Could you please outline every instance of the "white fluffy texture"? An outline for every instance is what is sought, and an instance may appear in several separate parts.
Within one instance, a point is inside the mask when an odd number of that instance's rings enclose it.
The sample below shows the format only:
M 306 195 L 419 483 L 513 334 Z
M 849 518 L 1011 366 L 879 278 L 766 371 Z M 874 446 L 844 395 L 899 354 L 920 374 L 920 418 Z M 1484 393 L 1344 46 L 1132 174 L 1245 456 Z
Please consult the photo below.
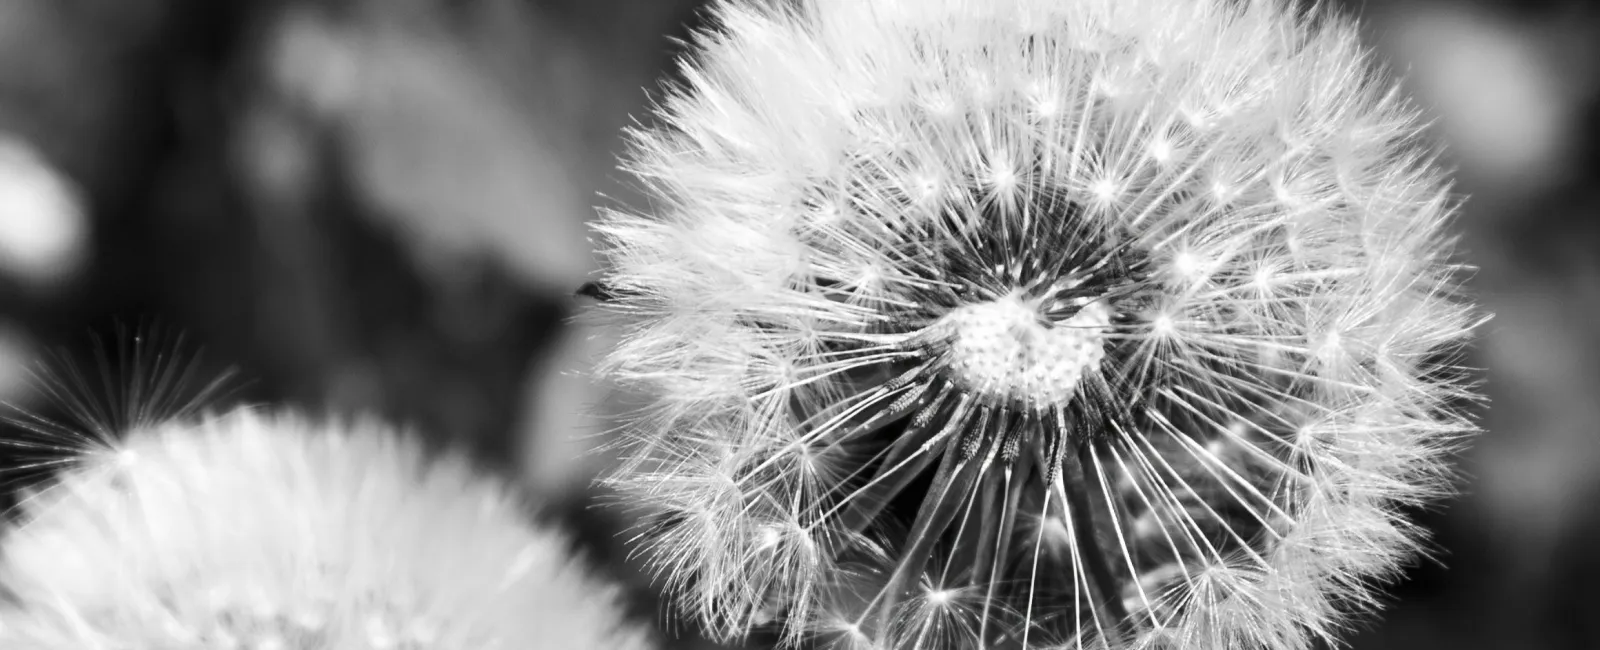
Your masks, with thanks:
M 171 424 L 134 432 L 126 442 L 92 458 L 26 503 L 21 525 L 0 543 L 0 583 L 13 597 L 0 608 L 0 647 L 45 650 L 182 649 L 319 650 L 642 649 L 651 647 L 646 633 L 623 622 L 615 589 L 589 577 L 562 534 L 528 525 L 519 501 L 502 487 L 477 477 L 463 460 L 430 460 L 418 442 L 374 424 L 320 425 L 295 417 L 240 410 L 196 424 Z
M 679 89 L 660 108 L 663 126 L 637 133 L 630 167 L 656 195 L 652 214 L 608 214 L 600 228 L 622 338 L 607 373 L 652 399 L 631 427 L 633 455 L 613 483 L 658 514 L 641 536 L 680 603 L 719 633 L 735 637 L 776 620 L 790 642 L 817 633 L 841 647 L 1062 647 L 1305 648 L 1334 635 L 1348 614 L 1375 606 L 1374 581 L 1391 576 L 1418 544 L 1397 506 L 1423 502 L 1445 489 L 1443 453 L 1472 426 L 1455 409 L 1472 394 L 1454 359 L 1478 317 L 1460 298 L 1445 225 L 1455 205 L 1429 151 L 1418 143 L 1418 117 L 1362 49 L 1350 23 L 1321 11 L 1299 16 L 1274 1 L 1145 0 L 815 0 L 807 2 L 721 2 Z

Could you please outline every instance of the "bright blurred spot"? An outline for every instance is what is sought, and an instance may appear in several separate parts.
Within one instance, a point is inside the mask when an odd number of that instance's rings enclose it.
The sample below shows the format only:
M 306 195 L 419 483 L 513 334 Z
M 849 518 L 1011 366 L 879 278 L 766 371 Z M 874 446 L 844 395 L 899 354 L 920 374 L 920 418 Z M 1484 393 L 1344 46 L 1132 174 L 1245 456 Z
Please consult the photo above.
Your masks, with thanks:
M 1515 25 L 1466 3 L 1413 2 L 1395 10 L 1389 36 L 1397 63 L 1420 97 L 1440 119 L 1439 129 L 1464 173 L 1486 182 L 1530 192 L 1558 181 L 1565 174 L 1573 115 L 1572 76 L 1583 73 L 1580 66 L 1563 64 L 1539 39 L 1547 30 L 1518 30 Z
M 0 133 L 0 272 L 29 285 L 47 285 L 72 273 L 82 262 L 86 254 L 88 227 L 82 199 L 73 184 L 50 165 L 27 143 L 13 136 Z
M 286 13 L 269 46 L 266 56 L 273 80 L 279 87 L 292 91 L 316 110 L 332 113 L 344 111 L 360 100 L 360 80 L 365 71 L 359 35 L 347 29 L 341 33 L 312 11 L 302 8 L 291 8 Z

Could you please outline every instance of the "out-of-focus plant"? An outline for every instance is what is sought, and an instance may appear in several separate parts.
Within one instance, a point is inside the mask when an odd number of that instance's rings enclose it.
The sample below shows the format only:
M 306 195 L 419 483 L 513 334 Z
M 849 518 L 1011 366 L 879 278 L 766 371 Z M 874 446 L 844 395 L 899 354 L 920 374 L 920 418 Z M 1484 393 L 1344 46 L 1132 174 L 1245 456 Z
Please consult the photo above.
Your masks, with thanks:
M 1455 358 L 1479 317 L 1461 297 L 1446 224 L 1456 204 L 1418 133 L 1419 116 L 1361 46 L 1349 21 L 1322 10 L 1298 13 L 1277 2 L 1051 0 L 815 0 L 803 3 L 723 2 L 660 114 L 664 125 L 637 132 L 629 166 L 656 199 L 650 214 L 609 213 L 600 227 L 610 268 L 597 287 L 621 327 L 607 373 L 652 399 L 631 425 L 633 455 L 612 482 L 654 514 L 638 538 L 684 609 L 726 638 L 770 625 L 790 644 L 815 635 L 843 647 L 1304 648 L 1333 637 L 1350 615 L 1376 606 L 1376 587 L 1420 546 L 1400 507 L 1425 502 L 1445 490 L 1443 454 L 1473 428 L 1458 409 L 1473 393 Z
M 60 439 L 61 448 L 79 447 L 65 472 L 24 499 L 16 526 L 0 539 L 0 584 L 11 596 L 0 608 L 0 646 L 41 650 L 211 648 L 303 650 L 532 648 L 614 650 L 653 648 L 650 633 L 625 621 L 615 589 L 592 577 L 574 556 L 567 535 L 527 523 L 522 505 L 507 487 L 481 478 L 464 458 L 428 454 L 420 442 L 371 421 L 317 422 L 290 414 L 240 410 L 199 419 L 175 419 L 136 429 L 122 439 Z

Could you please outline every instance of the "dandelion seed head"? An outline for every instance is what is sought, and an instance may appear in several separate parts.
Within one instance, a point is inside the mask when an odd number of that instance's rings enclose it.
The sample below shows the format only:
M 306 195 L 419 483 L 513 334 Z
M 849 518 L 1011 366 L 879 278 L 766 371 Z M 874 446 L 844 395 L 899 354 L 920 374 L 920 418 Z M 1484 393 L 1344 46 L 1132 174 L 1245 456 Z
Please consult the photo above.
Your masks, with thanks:
M 19 523 L 0 539 L 0 583 L 11 597 L 0 610 L 0 645 L 55 650 L 101 647 L 145 649 L 184 647 L 308 650 L 498 648 L 651 648 L 647 635 L 622 619 L 615 589 L 588 577 L 561 534 L 524 523 L 508 489 L 474 475 L 469 463 L 456 457 L 430 459 L 419 443 L 374 423 L 320 424 L 294 416 L 238 410 L 206 419 L 152 424 L 128 433 L 116 452 L 84 460 L 20 508 Z
M 1456 358 L 1479 317 L 1462 296 L 1445 229 L 1455 205 L 1419 136 L 1419 117 L 1362 48 L 1350 22 L 1331 12 L 1298 13 L 1283 3 L 1206 0 L 810 0 L 790 4 L 723 1 L 652 128 L 636 131 L 628 163 L 653 195 L 651 214 L 608 213 L 601 223 L 608 284 L 625 291 L 602 307 L 626 332 L 604 366 L 608 376 L 650 396 L 630 430 L 631 453 L 611 482 L 650 513 L 640 538 L 678 604 L 724 638 L 771 626 L 791 645 L 813 635 L 839 647 L 1309 647 L 1376 602 L 1372 589 L 1416 548 L 1415 533 L 1394 511 L 1442 492 L 1445 452 L 1473 426 L 1459 411 L 1474 393 Z M 740 238 L 697 247 L 689 234 L 736 228 Z

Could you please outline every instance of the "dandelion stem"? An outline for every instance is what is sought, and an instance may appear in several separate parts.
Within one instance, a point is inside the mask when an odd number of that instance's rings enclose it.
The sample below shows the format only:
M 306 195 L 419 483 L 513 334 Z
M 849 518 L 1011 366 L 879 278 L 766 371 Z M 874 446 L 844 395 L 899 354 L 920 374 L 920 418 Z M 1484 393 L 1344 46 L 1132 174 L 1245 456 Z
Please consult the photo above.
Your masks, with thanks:
M 891 577 L 885 589 L 886 596 L 882 606 L 881 631 L 886 634 L 892 629 L 893 615 L 901 596 L 918 585 L 939 535 L 946 530 L 960 511 L 965 498 L 952 498 L 951 495 L 967 495 L 980 476 L 981 463 L 975 458 L 963 458 L 959 456 L 960 445 L 949 444 L 928 497 L 924 500 L 915 520 L 904 557 Z
M 1111 568 L 1096 536 L 1098 528 L 1095 514 L 1088 497 L 1089 487 L 1085 478 L 1092 469 L 1092 447 L 1086 446 L 1069 447 L 1079 466 L 1075 470 L 1063 468 L 1061 473 L 1066 485 L 1065 494 L 1072 516 L 1076 518 L 1074 528 L 1075 542 L 1081 550 L 1080 554 L 1093 590 L 1099 598 L 1099 605 L 1093 615 L 1098 618 L 1104 615 L 1112 624 L 1106 628 L 1112 648 L 1120 645 L 1121 626 L 1128 616 L 1117 591 Z

